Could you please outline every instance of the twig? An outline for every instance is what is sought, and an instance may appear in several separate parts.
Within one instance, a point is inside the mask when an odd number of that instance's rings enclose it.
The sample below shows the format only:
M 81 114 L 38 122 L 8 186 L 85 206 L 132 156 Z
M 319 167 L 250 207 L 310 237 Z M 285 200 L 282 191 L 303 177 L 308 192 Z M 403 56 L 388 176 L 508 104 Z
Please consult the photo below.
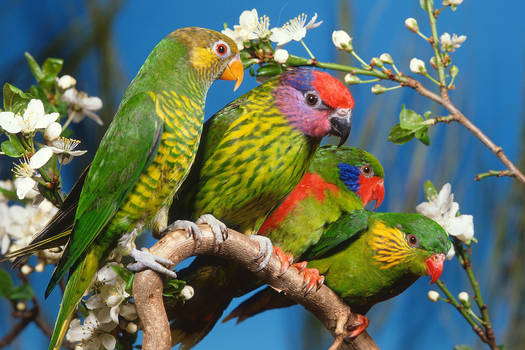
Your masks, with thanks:
M 489 170 L 489 171 L 485 173 L 481 173 L 477 175 L 476 174 L 475 181 L 478 181 L 485 178 L 493 176 L 501 177 L 506 176 L 512 176 L 511 172 L 508 170 L 503 170 L 497 171 L 493 170 Z
M 258 278 L 275 288 L 284 292 L 289 298 L 301 304 L 319 319 L 332 335 L 336 336 L 349 331 L 356 320 L 356 316 L 350 312 L 350 308 L 346 305 L 327 287 L 323 285 L 317 292 L 312 292 L 305 296 L 303 288 L 303 278 L 296 269 L 289 269 L 284 275 L 280 275 L 281 266 L 278 258 L 274 254 L 268 264 L 262 271 L 256 272 L 257 264 L 254 258 L 259 254 L 259 244 L 244 235 L 229 229 L 229 237 L 218 252 L 216 249 L 214 236 L 207 225 L 201 225 L 203 242 L 199 245 L 183 231 L 178 230 L 170 232 L 155 244 L 149 251 L 154 254 L 171 260 L 176 264 L 187 258 L 196 255 L 214 255 L 235 261 L 256 274 Z M 162 294 L 163 285 L 161 277 L 155 272 L 148 270 L 136 274 L 133 286 L 133 292 L 136 309 L 143 328 L 143 350 L 149 350 L 153 349 L 166 350 L 171 349 L 171 338 L 169 322 L 164 308 Z M 344 339 L 340 348 L 345 349 L 379 349 L 368 333 L 364 332 L 354 339 Z M 337 326 L 342 323 L 342 327 Z

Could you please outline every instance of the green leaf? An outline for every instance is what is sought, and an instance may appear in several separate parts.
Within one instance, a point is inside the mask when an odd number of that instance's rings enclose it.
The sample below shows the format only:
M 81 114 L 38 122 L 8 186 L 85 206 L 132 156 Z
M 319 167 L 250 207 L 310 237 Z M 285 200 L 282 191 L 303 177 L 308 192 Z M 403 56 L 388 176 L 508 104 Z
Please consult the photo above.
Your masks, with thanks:
M 8 134 L 9 138 L 9 140 L 11 143 L 15 148 L 17 152 L 21 154 L 25 154 L 27 153 L 19 138 L 17 134 Z
M 28 284 L 23 284 L 23 285 L 13 288 L 10 293 L 8 297 L 9 299 L 14 300 L 31 300 L 34 294 L 32 287 Z
M 131 271 L 127 269 L 122 266 L 118 265 L 111 265 L 112 269 L 116 272 L 119 277 L 121 278 L 127 283 L 131 280 L 133 279 L 134 275 Z
M 39 65 L 33 57 L 32 55 L 31 55 L 27 52 L 25 52 L 25 56 L 28 62 L 30 69 L 32 72 L 37 81 L 40 81 L 44 76 L 45 75 Z
M 47 58 L 42 67 L 44 74 L 48 77 L 56 78 L 58 74 L 61 70 L 63 65 L 63 61 L 62 59 L 54 58 Z
M 24 153 L 18 152 L 18 151 L 15 145 L 10 141 L 4 141 L 1 145 L 2 152 L 11 157 L 17 158 L 21 156 Z
M 430 145 L 430 139 L 427 132 L 428 130 L 428 128 L 423 128 L 415 131 L 415 137 L 427 146 Z
M 411 130 L 404 129 L 400 127 L 400 124 L 396 124 L 391 130 L 391 131 L 387 139 L 387 140 L 397 144 L 403 144 L 411 140 L 414 136 L 414 132 Z
M 426 119 L 427 119 L 431 117 L 432 116 L 432 112 L 430 111 L 426 111 L 423 115 L 425 120 Z
M 438 196 L 438 192 L 436 188 L 433 183 L 429 180 L 426 180 L 424 184 L 424 190 L 427 201 L 431 201 Z
M 0 296 L 6 297 L 7 298 L 11 291 L 12 287 L 12 281 L 10 276 L 9 273 L 4 270 L 0 270 Z
M 417 114 L 415 111 L 408 109 L 407 110 L 403 104 L 399 117 L 400 121 L 400 126 L 402 129 L 413 130 L 417 129 L 421 127 L 424 120 L 421 115 Z
M 165 282 L 163 292 L 163 296 L 169 298 L 173 298 L 174 296 L 178 296 L 184 287 L 185 287 L 186 283 L 185 281 L 176 279 L 170 279 Z
M 5 83 L 3 89 L 3 105 L 5 111 L 11 111 L 15 113 L 22 113 L 25 109 L 27 105 L 31 98 L 29 94 L 24 93 L 23 91 L 8 83 Z
M 272 77 L 279 74 L 283 71 L 281 65 L 277 64 L 268 64 L 258 69 L 257 73 L 257 77 Z

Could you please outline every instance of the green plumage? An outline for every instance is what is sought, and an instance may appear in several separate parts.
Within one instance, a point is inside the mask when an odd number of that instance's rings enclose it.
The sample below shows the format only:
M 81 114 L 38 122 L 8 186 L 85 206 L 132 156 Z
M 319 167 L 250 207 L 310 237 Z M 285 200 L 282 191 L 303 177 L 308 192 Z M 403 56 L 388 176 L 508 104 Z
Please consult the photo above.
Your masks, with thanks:
M 358 210 L 344 215 L 338 220 L 327 227 L 318 243 L 314 245 L 300 257 L 308 261 L 308 267 L 318 269 L 325 277 L 325 284 L 340 296 L 355 312 L 364 314 L 375 304 L 393 297 L 402 292 L 420 277 L 427 274 L 426 259 L 435 254 L 446 254 L 450 248 L 451 244 L 447 234 L 436 222 L 419 214 L 391 213 L 373 213 L 363 210 Z M 266 310 L 292 305 L 294 303 L 268 288 L 242 303 L 228 318 L 238 317 L 240 321 Z M 417 237 L 417 244 L 410 244 L 410 235 Z
M 210 119 L 205 125 L 201 144 L 195 163 L 187 180 L 176 197 L 170 210 L 170 219 L 184 218 L 194 220 L 203 214 L 212 214 L 231 228 L 246 234 L 255 234 L 273 208 L 279 204 L 298 183 L 308 168 L 320 144 L 322 136 L 328 134 L 328 129 L 320 136 L 308 136 L 315 123 L 328 122 L 328 118 L 335 112 L 337 106 L 308 106 L 304 98 L 312 88 L 309 83 L 316 78 L 312 70 L 294 69 L 266 82 L 230 104 Z M 189 268 L 179 272 L 196 291 L 196 296 L 182 305 L 175 311 L 172 338 L 174 344 L 181 342 L 181 349 L 186 349 L 194 345 L 209 332 L 232 298 L 232 284 L 242 277 L 240 268 L 234 264 L 211 257 L 198 257 Z M 336 81 L 333 77 L 322 72 L 320 80 Z M 336 95 L 341 92 L 335 89 L 331 92 Z M 347 90 L 343 87 L 345 93 L 349 95 Z
M 280 247 L 286 252 L 295 256 L 299 256 L 309 247 L 317 242 L 327 226 L 338 219 L 346 213 L 359 209 L 363 209 L 363 203 L 360 197 L 342 181 L 338 164 L 345 164 L 359 168 L 370 165 L 374 175 L 382 179 L 384 175 L 383 167 L 375 157 L 362 149 L 350 147 L 337 147 L 333 145 L 326 145 L 319 149 L 306 175 L 301 182 L 281 205 L 266 221 L 259 233 L 266 236 L 276 245 Z
M 228 38 L 220 33 L 200 28 L 184 28 L 172 33 L 158 44 L 126 91 L 118 111 L 103 138 L 88 172 L 79 197 L 70 239 L 46 291 L 46 297 L 69 269 L 70 274 L 49 348 L 59 348 L 74 310 L 80 299 L 91 283 L 93 277 L 122 236 L 135 230 L 135 234 L 147 227 L 160 209 L 167 204 L 189 171 L 197 149 L 203 120 L 205 98 L 208 87 L 220 75 L 237 52 L 236 45 Z M 213 44 L 220 39 L 229 44 L 233 55 L 228 59 L 219 59 L 212 50 Z M 205 62 L 198 61 L 207 58 Z

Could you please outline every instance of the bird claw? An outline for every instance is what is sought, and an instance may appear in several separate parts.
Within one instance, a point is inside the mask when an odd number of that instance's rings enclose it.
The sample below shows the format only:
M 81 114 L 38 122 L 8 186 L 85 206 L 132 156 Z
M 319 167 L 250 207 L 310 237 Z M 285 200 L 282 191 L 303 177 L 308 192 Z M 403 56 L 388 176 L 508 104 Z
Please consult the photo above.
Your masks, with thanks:
M 315 268 L 307 268 L 307 261 L 296 263 L 292 265 L 296 267 L 303 276 L 303 288 L 305 291 L 305 295 L 311 292 L 313 288 L 317 286 L 316 290 L 319 290 L 324 283 L 325 277 L 319 273 L 319 271 Z
M 260 247 L 259 255 L 253 260 L 260 260 L 262 257 L 262 261 L 259 264 L 258 268 L 254 271 L 256 272 L 260 271 L 266 267 L 272 255 L 273 248 L 273 244 L 272 244 L 270 239 L 266 237 L 258 235 L 250 235 L 249 238 L 258 242 Z
M 192 236 L 195 241 L 199 241 L 198 242 L 199 247 L 202 243 L 202 233 L 196 223 L 186 220 L 178 220 L 170 224 L 166 230 L 166 231 L 177 230 L 185 230 L 191 238 Z
M 365 316 L 360 314 L 356 314 L 357 318 L 355 322 L 351 325 L 352 330 L 347 336 L 347 337 L 354 338 L 361 334 L 362 332 L 366 330 L 368 326 L 370 321 L 369 321 L 368 317 Z
M 204 214 L 197 219 L 196 224 L 207 224 L 210 226 L 215 238 L 215 242 L 218 246 L 220 250 L 222 244 L 228 237 L 228 230 L 226 225 L 211 214 Z
M 141 250 L 137 250 L 136 248 L 131 251 L 130 256 L 134 258 L 136 262 L 128 265 L 127 266 L 128 269 L 135 272 L 139 272 L 148 269 L 152 270 L 172 278 L 178 278 L 175 272 L 162 265 L 175 265 L 171 260 L 154 255 L 149 252 L 144 248 Z
M 281 263 L 281 268 L 279 276 L 282 276 L 288 269 L 291 265 L 293 261 L 293 256 L 290 254 L 286 254 L 280 247 L 276 246 L 273 247 L 274 252 L 279 259 Z

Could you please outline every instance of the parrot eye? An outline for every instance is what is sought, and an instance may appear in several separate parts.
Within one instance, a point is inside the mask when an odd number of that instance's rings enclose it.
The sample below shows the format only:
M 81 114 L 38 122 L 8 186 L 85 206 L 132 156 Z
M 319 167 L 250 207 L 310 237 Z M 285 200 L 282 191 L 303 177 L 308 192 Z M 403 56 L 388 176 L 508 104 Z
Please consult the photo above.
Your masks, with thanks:
M 311 92 L 307 92 L 304 96 L 305 96 L 305 102 L 310 106 L 315 107 L 319 105 L 320 104 L 320 100 L 318 95 L 314 92 L 310 91 Z
M 373 174 L 373 170 L 369 165 L 365 165 L 361 167 L 360 172 L 366 177 L 372 177 L 374 173 Z
M 229 48 L 228 44 L 221 40 L 220 40 L 215 43 L 214 44 L 213 49 L 218 58 L 222 58 L 229 57 L 231 53 L 230 46 Z
M 410 246 L 415 247 L 419 247 L 419 243 L 418 239 L 415 235 L 411 234 L 408 234 L 407 237 L 407 241 Z

